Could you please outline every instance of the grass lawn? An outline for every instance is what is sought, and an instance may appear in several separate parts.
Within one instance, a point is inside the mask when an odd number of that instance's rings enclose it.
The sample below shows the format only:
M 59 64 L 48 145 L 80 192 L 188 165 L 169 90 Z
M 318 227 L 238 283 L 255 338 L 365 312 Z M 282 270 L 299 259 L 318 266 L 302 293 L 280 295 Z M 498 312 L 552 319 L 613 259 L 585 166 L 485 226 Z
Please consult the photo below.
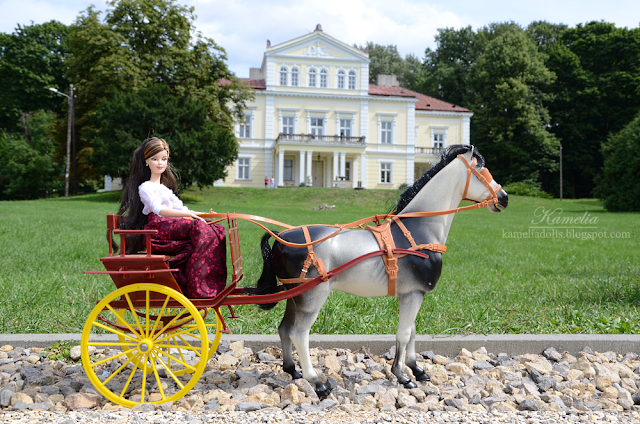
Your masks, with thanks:
M 427 295 L 417 320 L 417 332 L 423 334 L 517 333 L 639 333 L 640 326 L 640 214 L 608 213 L 596 200 L 549 200 L 511 196 L 508 209 L 499 215 L 483 210 L 462 212 L 456 215 L 448 241 L 442 276 L 435 290 Z M 88 314 L 97 301 L 115 288 L 107 276 L 82 274 L 86 270 L 103 270 L 99 258 L 107 253 L 105 214 L 117 212 L 118 192 L 77 197 L 17 202 L 0 202 L 0 242 L 4 249 L 0 258 L 0 333 L 80 332 Z M 313 223 L 343 223 L 390 210 L 398 193 L 390 191 L 301 188 L 271 190 L 215 188 L 202 191 L 192 190 L 183 195 L 186 205 L 195 210 L 231 211 L 260 215 L 295 225 Z M 397 325 L 397 300 L 393 298 L 359 298 L 334 291 L 311 331 L 319 333 L 394 333 Z M 228 322 L 236 333 L 275 333 L 284 310 L 284 301 L 272 310 L 265 313 L 252 304 L 237 309 L 242 318 Z M 243 222 L 240 229 L 245 275 L 243 284 L 254 285 L 263 265 L 258 244 L 263 230 Z M 586 212 L 591 223 L 566 225 L 554 224 L 553 218 L 582 218 Z M 562 207 L 546 221 L 540 222 L 542 209 L 549 211 Z M 337 207 L 326 211 L 311 209 L 326 203 Z M 568 238 L 584 232 L 588 238 Z M 544 233 L 544 238 L 533 237 Z

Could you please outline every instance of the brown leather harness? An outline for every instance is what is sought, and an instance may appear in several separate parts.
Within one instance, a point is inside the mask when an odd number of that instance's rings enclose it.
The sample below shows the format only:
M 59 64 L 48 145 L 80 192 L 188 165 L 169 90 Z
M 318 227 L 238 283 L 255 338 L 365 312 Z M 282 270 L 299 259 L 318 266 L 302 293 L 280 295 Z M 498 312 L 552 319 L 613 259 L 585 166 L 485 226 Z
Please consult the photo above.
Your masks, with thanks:
M 321 226 L 325 227 L 329 225 L 308 225 L 296 227 L 266 218 L 252 215 L 235 214 L 228 214 L 233 218 L 239 218 L 247 220 L 261 227 L 281 243 L 291 247 L 307 247 L 308 253 L 299 277 L 287 279 L 279 278 L 282 284 L 302 284 L 318 279 L 306 277 L 312 263 L 324 283 L 337 274 L 327 271 L 321 258 L 317 257 L 312 246 L 337 235 L 342 230 L 352 228 L 359 228 L 371 231 L 378 242 L 381 250 L 376 253 L 382 257 L 388 277 L 388 291 L 387 296 L 394 296 L 398 270 L 397 259 L 410 255 L 428 258 L 427 254 L 419 251 L 424 250 L 440 253 L 445 253 L 448 248 L 444 245 L 433 243 L 417 245 L 410 232 L 402 222 L 402 218 L 438 216 L 450 214 L 465 210 L 476 209 L 499 203 L 497 193 L 501 188 L 500 184 L 495 190 L 490 186 L 493 178 L 487 168 L 483 168 L 480 172 L 475 169 L 477 162 L 475 157 L 470 164 L 461 154 L 456 157 L 462 160 L 468 169 L 463 199 L 475 202 L 476 204 L 442 211 L 426 212 L 411 212 L 400 215 L 393 213 L 373 217 L 369 217 L 347 224 L 329 226 L 337 229 L 330 234 L 312 241 L 307 227 L 314 226 Z M 287 228 L 281 234 L 301 228 L 305 238 L 305 243 L 293 243 L 285 240 L 257 221 L 274 224 Z M 490 195 L 483 201 L 479 202 L 466 198 L 472 173 L 488 188 Z M 391 227 L 392 222 L 396 223 L 411 246 L 409 249 L 397 249 L 391 233 Z M 199 215 L 204 218 L 221 218 L 221 214 L 212 213 Z M 360 262 L 360 258 L 350 261 L 354 265 Z M 364 225 L 372 221 L 376 222 L 376 226 Z M 341 267 L 341 272 L 349 267 Z M 386 219 L 382 224 L 379 219 Z M 225 213 L 224 219 L 228 218 Z

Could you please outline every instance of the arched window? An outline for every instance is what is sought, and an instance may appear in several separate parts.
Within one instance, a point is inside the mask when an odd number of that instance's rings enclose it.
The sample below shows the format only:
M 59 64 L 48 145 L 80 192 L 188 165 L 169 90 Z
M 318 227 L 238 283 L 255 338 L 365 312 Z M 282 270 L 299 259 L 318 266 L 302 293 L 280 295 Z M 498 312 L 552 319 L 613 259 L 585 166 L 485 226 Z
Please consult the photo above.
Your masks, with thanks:
M 350 70 L 348 76 L 348 88 L 351 90 L 355 90 L 356 88 L 356 73 L 354 70 Z
M 328 70 L 323 68 L 323 69 L 320 70 L 320 87 L 323 88 L 327 88 L 328 86 Z
M 299 86 L 299 70 L 297 67 L 293 67 L 291 70 L 291 86 L 295 86 L 295 87 Z
M 343 70 L 339 70 L 337 74 L 337 88 L 340 89 L 344 89 L 345 87 L 345 71 Z
M 279 71 L 280 75 L 280 85 L 283 86 L 287 86 L 288 78 L 288 68 L 285 66 L 281 66 Z
M 311 68 L 308 72 L 308 83 L 309 87 L 316 87 L 316 82 L 317 72 L 315 68 Z

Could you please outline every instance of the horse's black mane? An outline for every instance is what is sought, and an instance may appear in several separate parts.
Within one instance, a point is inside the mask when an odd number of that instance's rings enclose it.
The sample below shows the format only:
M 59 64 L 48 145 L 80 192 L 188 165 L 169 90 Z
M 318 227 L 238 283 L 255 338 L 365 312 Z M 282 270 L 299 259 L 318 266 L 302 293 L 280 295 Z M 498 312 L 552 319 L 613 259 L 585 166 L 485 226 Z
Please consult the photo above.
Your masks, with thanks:
M 473 146 L 467 145 L 453 145 L 445 148 L 441 155 L 439 160 L 417 180 L 401 194 L 395 209 L 395 213 L 400 213 L 426 184 L 441 170 L 459 155 L 464 154 L 471 150 Z M 475 148 L 473 156 L 478 160 L 478 166 L 483 167 L 485 162 L 481 154 Z

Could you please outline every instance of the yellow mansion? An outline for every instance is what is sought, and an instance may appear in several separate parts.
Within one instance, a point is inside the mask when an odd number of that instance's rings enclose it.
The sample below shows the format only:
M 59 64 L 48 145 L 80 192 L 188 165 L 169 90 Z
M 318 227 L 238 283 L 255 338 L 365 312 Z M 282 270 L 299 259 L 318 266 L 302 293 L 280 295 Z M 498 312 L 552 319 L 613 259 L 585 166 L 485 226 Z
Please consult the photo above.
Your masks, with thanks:
M 380 75 L 376 85 L 369 84 L 369 54 L 330 37 L 318 25 L 313 33 L 273 46 L 268 41 L 261 68 L 250 68 L 250 78 L 242 80 L 255 91 L 255 100 L 247 104 L 244 121 L 236 123 L 236 133 L 239 143 L 238 160 L 227 169 L 228 177 L 215 185 L 243 187 L 264 187 L 265 176 L 275 179 L 275 186 L 297 186 L 303 183 L 313 187 L 396 188 L 403 183 L 411 184 L 431 163 L 443 147 L 452 144 L 469 144 L 470 110 L 399 87 L 394 75 Z

